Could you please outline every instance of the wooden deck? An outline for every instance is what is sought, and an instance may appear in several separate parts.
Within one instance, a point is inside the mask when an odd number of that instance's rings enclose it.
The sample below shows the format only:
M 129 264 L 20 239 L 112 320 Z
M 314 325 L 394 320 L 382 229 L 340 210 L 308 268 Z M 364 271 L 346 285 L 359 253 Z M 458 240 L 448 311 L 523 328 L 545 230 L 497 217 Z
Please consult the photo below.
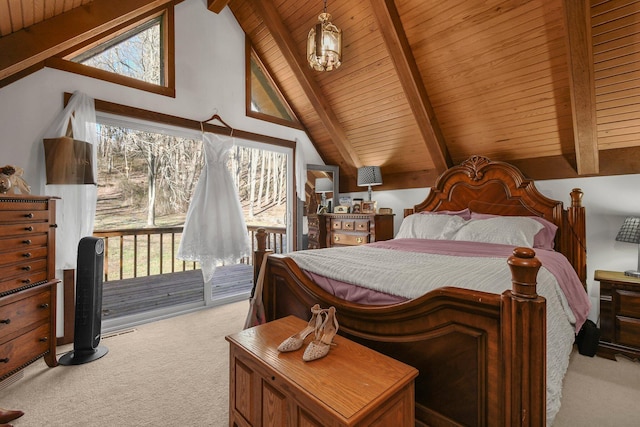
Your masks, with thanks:
M 102 320 L 109 320 L 120 317 L 134 315 L 155 310 L 204 301 L 204 288 L 201 270 L 190 271 L 148 276 L 122 280 L 103 282 Z M 212 300 L 226 300 L 241 295 L 248 295 L 253 285 L 253 265 L 239 264 L 237 265 L 217 267 L 213 279 Z

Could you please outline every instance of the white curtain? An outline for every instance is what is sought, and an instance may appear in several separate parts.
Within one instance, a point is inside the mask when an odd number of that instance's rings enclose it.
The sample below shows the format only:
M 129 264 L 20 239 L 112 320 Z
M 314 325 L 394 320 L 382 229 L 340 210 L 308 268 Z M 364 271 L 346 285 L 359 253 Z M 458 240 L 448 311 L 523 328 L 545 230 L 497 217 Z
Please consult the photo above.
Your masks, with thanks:
M 56 269 L 75 269 L 77 262 L 77 249 L 80 238 L 93 235 L 97 194 L 97 187 L 93 185 L 45 185 L 45 195 L 59 197 L 56 203 L 57 220 L 56 241 Z M 67 127 L 71 124 L 74 139 L 81 140 L 89 143 L 93 146 L 92 155 L 93 175 L 97 178 L 97 130 L 94 100 L 85 94 L 75 91 L 63 111 L 59 114 L 45 133 L 44 138 L 55 138 L 67 135 Z
M 204 282 L 210 281 L 217 265 L 221 263 L 230 264 L 238 263 L 241 258 L 251 256 L 251 246 L 240 202 L 227 163 L 230 152 L 234 145 L 231 137 L 207 133 L 203 133 L 203 147 L 205 155 L 205 164 L 198 181 L 188 210 L 177 258 L 183 260 L 199 262 L 202 270 Z

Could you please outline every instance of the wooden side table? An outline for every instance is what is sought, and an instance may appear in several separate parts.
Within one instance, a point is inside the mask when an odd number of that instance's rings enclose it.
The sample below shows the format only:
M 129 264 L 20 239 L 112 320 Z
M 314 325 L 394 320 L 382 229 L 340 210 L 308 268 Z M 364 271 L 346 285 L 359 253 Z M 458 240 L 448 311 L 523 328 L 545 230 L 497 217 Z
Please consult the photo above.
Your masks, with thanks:
M 416 369 L 340 336 L 334 337 L 335 344 L 325 358 L 305 363 L 302 358 L 305 346 L 296 352 L 278 353 L 277 346 L 286 338 L 304 328 L 307 322 L 293 316 L 288 316 L 226 337 L 230 344 L 230 371 L 229 426 L 333 426 L 411 426 L 415 425 L 414 380 L 418 373 Z
M 326 247 L 360 245 L 377 241 L 382 241 L 392 239 L 394 232 L 394 214 L 337 214 L 323 214 L 326 219 Z
M 601 332 L 597 355 L 614 360 L 616 354 L 621 354 L 630 358 L 640 359 L 640 278 L 627 276 L 622 272 L 596 270 L 594 279 L 600 282 L 600 324 Z

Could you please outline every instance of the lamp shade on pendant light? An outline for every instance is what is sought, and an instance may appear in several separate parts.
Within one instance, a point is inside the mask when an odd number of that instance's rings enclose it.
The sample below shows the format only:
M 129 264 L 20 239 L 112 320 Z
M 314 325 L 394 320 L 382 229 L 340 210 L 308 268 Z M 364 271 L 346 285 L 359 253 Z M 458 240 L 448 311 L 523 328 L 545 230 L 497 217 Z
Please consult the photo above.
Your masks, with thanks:
M 330 22 L 332 16 L 326 12 L 326 0 L 324 1 L 324 11 L 318 17 L 318 22 L 310 31 L 308 35 L 307 48 L 307 58 L 311 68 L 318 71 L 330 71 L 336 69 L 341 65 L 342 49 L 342 31 Z

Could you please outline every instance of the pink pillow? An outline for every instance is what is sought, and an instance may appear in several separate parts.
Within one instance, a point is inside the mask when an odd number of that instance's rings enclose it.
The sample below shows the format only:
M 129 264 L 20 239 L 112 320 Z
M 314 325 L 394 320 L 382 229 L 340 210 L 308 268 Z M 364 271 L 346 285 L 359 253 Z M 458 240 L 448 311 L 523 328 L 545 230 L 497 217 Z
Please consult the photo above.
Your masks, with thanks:
M 554 250 L 555 237 L 558 227 L 553 223 L 541 217 L 535 216 L 530 216 L 527 218 L 531 218 L 541 223 L 544 227 L 534 236 L 534 248 L 538 248 L 548 250 Z M 501 215 L 477 213 L 472 211 L 471 216 L 472 219 L 487 219 L 499 216 Z

